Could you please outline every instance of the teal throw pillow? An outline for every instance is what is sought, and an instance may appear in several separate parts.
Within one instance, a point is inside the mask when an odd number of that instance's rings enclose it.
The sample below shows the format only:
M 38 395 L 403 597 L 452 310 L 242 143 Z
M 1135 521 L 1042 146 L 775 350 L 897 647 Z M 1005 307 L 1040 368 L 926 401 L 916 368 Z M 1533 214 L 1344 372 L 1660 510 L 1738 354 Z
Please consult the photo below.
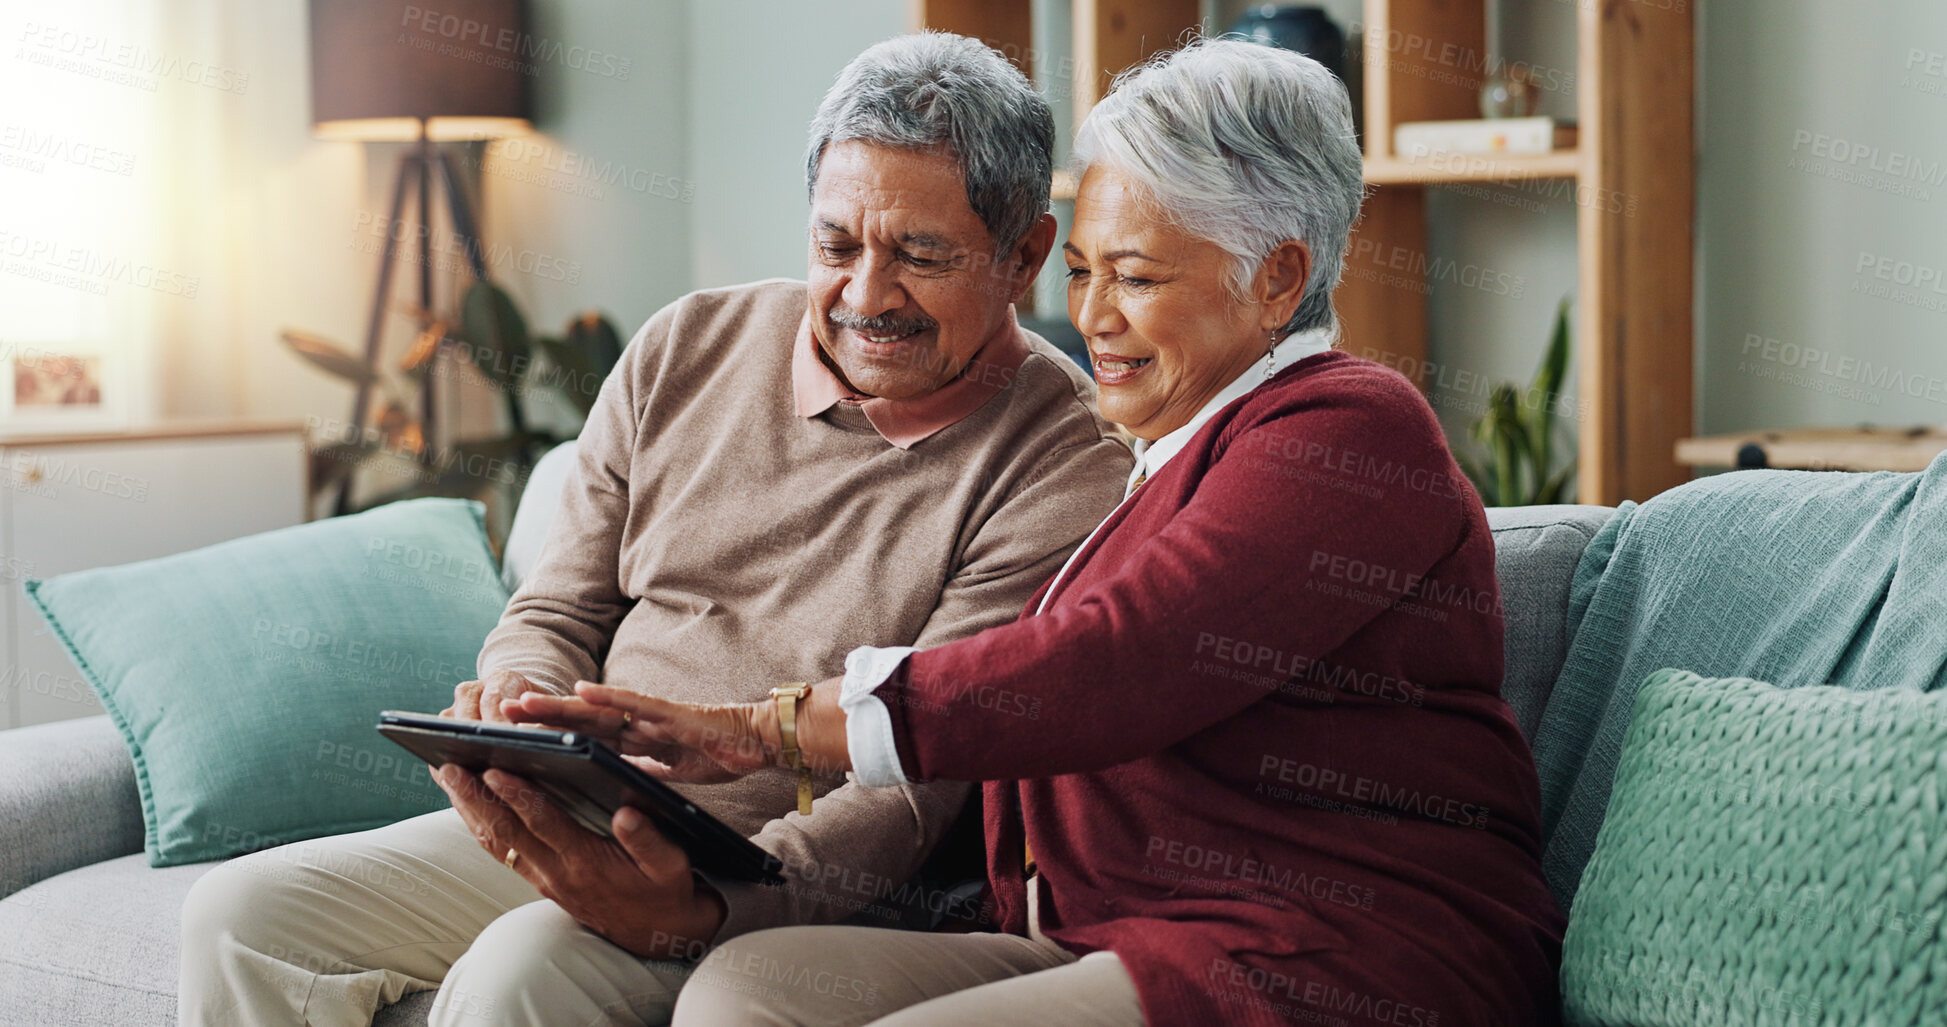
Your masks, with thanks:
M 1685 1025 L 1708 1024 L 1938 1024 L 1947 1011 L 1947 732 L 1947 694 L 1897 689 L 1864 692 L 1825 686 L 1784 688 L 1745 679 L 1703 679 L 1685 671 L 1663 670 L 1651 675 L 1636 699 L 1608 809 L 1570 917 L 1561 972 L 1565 1018 L 1569 1024 Z
M 374 731 L 381 708 L 436 711 L 450 704 L 454 684 L 472 678 L 479 649 L 509 599 L 485 533 L 480 503 L 424 498 L 256 535 L 169 557 L 26 582 L 27 592 L 93 687 L 130 749 L 140 793 L 150 865 L 166 866 L 220 858 L 293 840 L 374 828 L 448 805 L 424 764 Z

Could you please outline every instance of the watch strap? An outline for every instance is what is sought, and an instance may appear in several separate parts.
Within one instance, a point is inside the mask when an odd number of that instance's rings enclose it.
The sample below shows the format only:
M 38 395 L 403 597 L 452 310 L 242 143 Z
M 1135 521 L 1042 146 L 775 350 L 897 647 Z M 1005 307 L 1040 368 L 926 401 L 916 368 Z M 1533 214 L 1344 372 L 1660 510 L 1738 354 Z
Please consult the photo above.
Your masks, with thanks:
M 811 689 L 809 683 L 797 682 L 773 688 L 770 694 L 777 705 L 779 730 L 780 754 L 785 765 L 797 770 L 797 797 L 799 814 L 808 816 L 812 811 L 812 777 L 810 769 L 804 762 L 802 752 L 798 745 L 796 725 L 797 704 L 808 697 Z

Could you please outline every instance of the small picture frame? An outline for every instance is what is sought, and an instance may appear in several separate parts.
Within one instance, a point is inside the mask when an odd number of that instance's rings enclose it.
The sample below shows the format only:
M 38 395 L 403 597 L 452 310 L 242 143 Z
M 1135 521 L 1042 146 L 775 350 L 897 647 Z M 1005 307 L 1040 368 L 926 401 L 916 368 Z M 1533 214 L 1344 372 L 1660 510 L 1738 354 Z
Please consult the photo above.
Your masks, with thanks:
M 127 413 L 122 366 L 105 347 L 75 344 L 0 343 L 0 416 L 0 433 L 25 434 L 106 431 L 125 426 Z

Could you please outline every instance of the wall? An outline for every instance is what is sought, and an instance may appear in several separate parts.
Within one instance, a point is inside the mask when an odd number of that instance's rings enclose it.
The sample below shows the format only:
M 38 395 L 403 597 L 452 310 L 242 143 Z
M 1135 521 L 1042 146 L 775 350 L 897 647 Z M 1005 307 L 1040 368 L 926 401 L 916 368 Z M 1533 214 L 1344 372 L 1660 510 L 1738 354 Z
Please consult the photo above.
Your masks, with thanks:
M 555 331 L 575 312 L 592 306 L 608 312 L 626 337 L 658 308 L 692 288 L 692 218 L 702 192 L 691 166 L 689 99 L 697 56 L 688 46 L 692 13 L 710 5 L 679 0 L 592 4 L 575 0 L 539 0 L 535 5 L 535 34 L 604 50 L 617 59 L 578 69 L 559 64 L 546 67 L 537 82 L 537 134 L 489 145 L 483 164 L 488 237 L 517 242 L 539 273 L 506 268 L 509 289 L 544 330 Z M 576 273 L 563 274 L 561 260 Z
M 734 4 L 698 2 L 692 6 L 689 33 L 690 69 L 689 109 L 691 169 L 699 185 L 693 212 L 692 273 L 697 288 L 782 276 L 800 278 L 805 274 L 807 202 L 803 174 L 807 125 L 838 71 L 865 47 L 912 27 L 910 0 L 848 0 L 843 4 L 794 0 L 751 0 Z
M 602 61 L 557 60 L 543 65 L 536 82 L 536 132 L 473 149 L 485 212 L 482 231 L 491 246 L 494 278 L 516 299 L 534 331 L 557 335 L 575 313 L 592 309 L 606 313 L 626 341 L 656 310 L 692 289 L 693 216 L 702 191 L 692 169 L 688 107 L 694 61 L 688 42 L 691 13 L 707 5 L 679 0 L 592 4 L 575 0 L 532 0 L 535 35 L 603 52 Z M 537 419 L 567 430 L 575 416 L 543 393 L 528 397 Z M 476 389 L 466 434 L 482 426 L 482 414 L 497 419 L 500 399 Z
M 1699 429 L 1710 432 L 1808 424 L 1947 423 L 1947 132 L 1947 7 L 1934 0 L 1879 0 L 1864 4 L 1709 2 L 1703 6 L 1701 119 L 1706 141 L 1699 162 L 1700 305 L 1698 327 Z

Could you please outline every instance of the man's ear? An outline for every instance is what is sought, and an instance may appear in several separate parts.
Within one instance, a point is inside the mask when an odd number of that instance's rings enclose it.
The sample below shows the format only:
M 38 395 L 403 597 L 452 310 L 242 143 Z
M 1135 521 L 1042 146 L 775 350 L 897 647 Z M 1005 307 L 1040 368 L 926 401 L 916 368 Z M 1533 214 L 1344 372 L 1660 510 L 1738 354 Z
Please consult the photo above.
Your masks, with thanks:
M 1261 307 L 1260 327 L 1268 333 L 1279 329 L 1294 316 L 1302 300 L 1312 264 L 1311 254 L 1306 243 L 1293 239 L 1281 243 L 1264 259 L 1254 283 L 1254 297 Z
M 1032 286 L 1053 248 L 1057 231 L 1057 221 L 1051 213 L 1044 213 L 1039 217 L 1005 258 L 1006 276 L 1012 287 L 1012 301 L 1018 302 Z

